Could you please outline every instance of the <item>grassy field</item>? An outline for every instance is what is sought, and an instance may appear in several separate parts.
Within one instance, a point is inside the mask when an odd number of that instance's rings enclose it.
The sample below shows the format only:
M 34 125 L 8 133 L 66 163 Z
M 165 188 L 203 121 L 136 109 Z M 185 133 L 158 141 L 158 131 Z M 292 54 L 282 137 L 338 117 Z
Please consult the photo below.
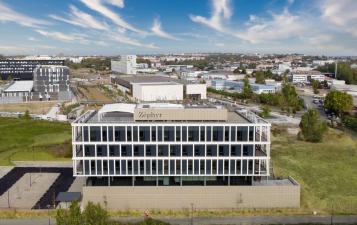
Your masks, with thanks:
M 100 90 L 98 86 L 80 86 L 78 88 L 87 100 L 98 101 L 109 102 L 107 103 L 113 102 L 113 100 L 107 96 Z
M 295 136 L 289 136 L 285 132 L 281 132 L 272 137 L 272 156 L 275 173 L 275 175 L 284 177 L 291 176 L 297 180 L 301 185 L 301 206 L 303 211 L 310 212 L 316 211 L 322 213 L 357 214 L 357 141 L 347 134 L 340 131 L 330 129 L 327 134 L 323 143 L 310 143 L 298 141 Z
M 60 160 L 69 159 L 71 156 L 71 129 L 69 124 L 63 123 L 43 121 L 8 118 L 0 118 L 0 165 L 11 165 L 11 161 L 24 160 Z
M 37 114 L 46 114 L 49 110 L 52 107 L 57 103 L 55 102 L 30 102 L 26 103 L 14 103 L 4 104 L 0 104 L 0 111 L 3 112 L 24 112 L 28 109 L 30 113 Z

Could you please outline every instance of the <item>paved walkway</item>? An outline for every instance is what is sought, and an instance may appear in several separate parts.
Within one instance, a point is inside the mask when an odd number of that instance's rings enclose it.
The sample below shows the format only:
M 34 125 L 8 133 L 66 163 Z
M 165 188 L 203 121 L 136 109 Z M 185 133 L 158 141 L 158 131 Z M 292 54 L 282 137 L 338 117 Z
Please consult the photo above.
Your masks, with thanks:
M 206 218 L 193 218 L 193 225 L 230 225 L 239 224 L 246 225 L 269 224 L 300 224 L 304 223 L 321 224 L 331 224 L 331 216 L 256 216 L 252 217 L 228 217 Z M 48 225 L 48 217 L 43 219 L 16 219 L 0 220 L 0 225 Z M 332 224 L 357 224 L 357 216 L 333 216 Z M 175 224 L 180 225 L 190 225 L 191 223 L 190 218 L 157 218 L 170 223 L 173 225 Z M 117 220 L 131 222 L 136 222 L 140 220 L 140 218 L 121 218 Z M 55 224 L 55 220 L 51 218 L 51 224 Z

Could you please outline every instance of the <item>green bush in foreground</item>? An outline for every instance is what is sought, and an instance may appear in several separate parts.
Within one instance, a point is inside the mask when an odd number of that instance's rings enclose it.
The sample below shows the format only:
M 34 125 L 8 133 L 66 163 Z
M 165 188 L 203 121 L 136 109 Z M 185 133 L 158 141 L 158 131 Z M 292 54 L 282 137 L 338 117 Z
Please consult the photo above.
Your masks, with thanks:
M 64 209 L 59 209 L 56 214 L 56 224 L 59 225 L 119 225 L 132 224 L 130 223 L 123 223 L 115 221 L 110 220 L 109 214 L 106 209 L 102 208 L 100 204 L 95 204 L 90 201 L 82 212 L 78 203 L 79 202 L 73 202 L 68 210 Z M 149 218 L 139 222 L 131 225 L 168 225 L 170 224 Z
M 326 122 L 322 121 L 321 121 L 319 113 L 316 109 L 311 109 L 303 115 L 299 126 L 300 127 L 300 131 L 298 135 L 299 139 L 311 142 L 321 142 L 323 138 L 323 136 L 327 130 L 327 126 Z

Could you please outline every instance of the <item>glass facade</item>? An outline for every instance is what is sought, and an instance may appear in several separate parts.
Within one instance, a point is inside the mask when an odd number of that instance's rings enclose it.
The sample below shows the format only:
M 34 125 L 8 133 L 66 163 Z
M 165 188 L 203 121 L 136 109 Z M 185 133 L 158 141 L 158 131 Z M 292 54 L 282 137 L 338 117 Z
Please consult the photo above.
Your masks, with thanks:
M 178 176 L 182 177 L 187 176 L 265 176 L 269 176 L 270 142 L 270 126 L 266 124 L 256 124 L 236 125 L 232 124 L 222 125 L 215 123 L 207 123 L 194 125 L 170 124 L 165 125 L 143 124 L 124 125 L 120 124 L 86 124 L 72 123 L 73 135 L 74 176 L 118 176 L 122 177 L 129 176 Z

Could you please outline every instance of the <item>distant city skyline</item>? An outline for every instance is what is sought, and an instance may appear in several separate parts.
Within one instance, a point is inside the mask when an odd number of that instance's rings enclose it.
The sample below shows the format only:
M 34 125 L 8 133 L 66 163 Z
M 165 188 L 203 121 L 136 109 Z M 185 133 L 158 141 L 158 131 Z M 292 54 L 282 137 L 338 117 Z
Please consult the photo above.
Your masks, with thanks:
M 297 53 L 313 55 L 357 55 L 357 32 L 355 28 L 357 24 L 357 0 L 271 0 L 267 1 L 253 0 L 152 0 L 66 0 L 60 1 L 38 0 L 34 1 L 14 0 L 0 0 L 0 54 L 6 55 L 27 54 L 35 54 L 100 55 L 137 54 L 216 52 L 263 53 Z

